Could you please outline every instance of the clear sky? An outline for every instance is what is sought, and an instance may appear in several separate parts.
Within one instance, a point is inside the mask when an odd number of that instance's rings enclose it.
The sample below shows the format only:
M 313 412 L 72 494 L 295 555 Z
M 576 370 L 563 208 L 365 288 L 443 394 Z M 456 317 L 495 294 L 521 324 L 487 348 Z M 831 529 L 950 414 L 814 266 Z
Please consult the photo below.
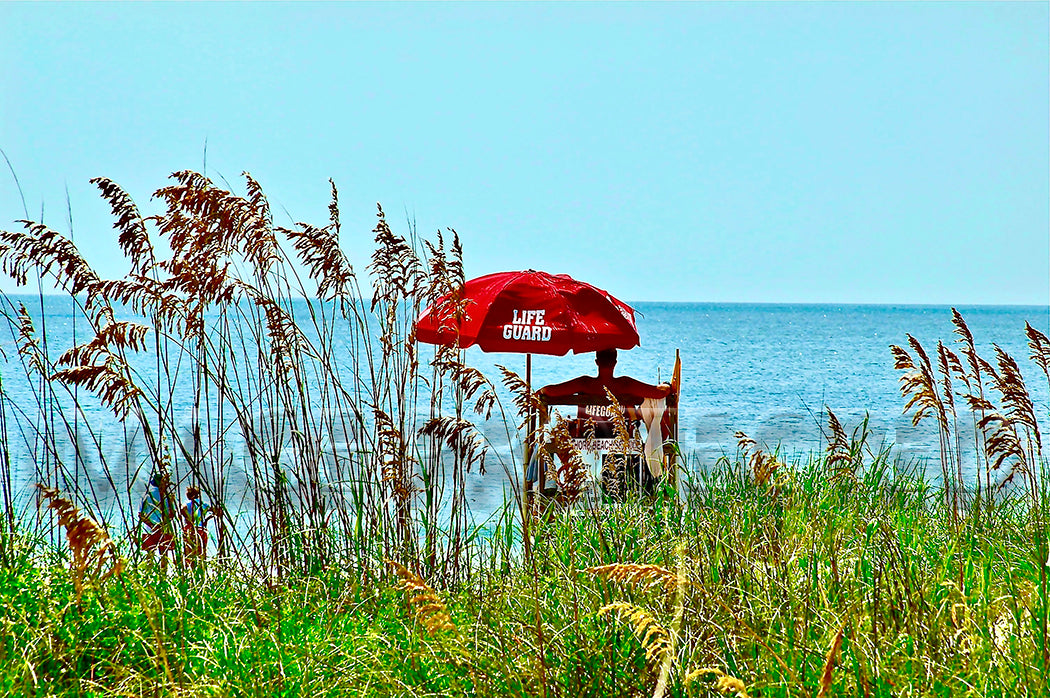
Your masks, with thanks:
M 104 276 L 124 274 L 108 212 L 88 178 L 106 175 L 124 186 L 148 213 L 150 196 L 173 170 L 205 168 L 212 178 L 226 177 L 240 192 L 245 169 L 264 185 L 280 221 L 326 222 L 329 177 L 340 187 L 346 250 L 363 266 L 369 253 L 376 201 L 382 203 L 395 229 L 404 232 L 411 217 L 423 235 L 452 226 L 464 239 L 468 276 L 523 267 L 570 273 L 628 300 L 869 303 L 1044 304 L 1050 302 L 1050 7 L 1047 2 L 539 4 L 0 3 L 0 143 L 22 185 L 30 217 L 69 233 Z M 0 160 L 0 228 L 11 229 L 24 214 L 11 174 Z

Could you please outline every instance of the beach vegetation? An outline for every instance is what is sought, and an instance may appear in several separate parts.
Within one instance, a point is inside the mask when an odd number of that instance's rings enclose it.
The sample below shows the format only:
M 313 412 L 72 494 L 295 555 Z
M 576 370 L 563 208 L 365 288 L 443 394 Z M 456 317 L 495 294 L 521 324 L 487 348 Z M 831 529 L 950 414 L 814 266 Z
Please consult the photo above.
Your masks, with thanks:
M 421 308 L 463 285 L 463 250 L 454 230 L 430 240 L 395 233 L 379 207 L 372 232 L 376 249 L 360 274 L 342 251 L 338 192 L 333 182 L 327 223 L 277 225 L 262 187 L 247 173 L 237 195 L 199 173 L 183 171 L 153 195 L 161 212 L 144 216 L 128 194 L 108 179 L 94 180 L 113 214 L 128 273 L 103 280 L 68 238 L 36 221 L 0 235 L 0 269 L 24 284 L 45 278 L 66 292 L 75 342 L 56 347 L 56 319 L 41 292 L 32 313 L 24 300 L 4 296 L 12 365 L 31 388 L 32 401 L 13 400 L 0 381 L 2 519 L 0 534 L 0 690 L 4 695 L 177 696 L 359 695 L 426 696 L 977 696 L 1048 694 L 1047 469 L 1039 413 L 1014 359 L 996 346 L 994 364 L 980 357 L 962 315 L 952 312 L 959 352 L 939 343 L 934 358 L 912 337 L 886 354 L 902 372 L 902 395 L 916 422 L 932 418 L 939 428 L 940 480 L 870 440 L 866 422 L 849 434 L 830 409 L 821 415 L 827 450 L 787 459 L 740 432 L 735 450 L 708 469 L 681 452 L 676 482 L 617 500 L 591 495 L 579 457 L 544 465 L 562 492 L 552 503 L 526 501 L 514 455 L 494 447 L 475 423 L 493 417 L 503 424 L 510 444 L 532 399 L 519 376 L 504 368 L 498 385 L 467 364 L 456 347 L 420 347 L 411 330 Z M 192 556 L 174 507 L 157 508 L 174 544 L 169 551 L 145 550 L 141 502 L 149 482 L 162 502 L 176 502 L 186 482 L 200 488 L 216 515 L 208 557 Z M 472 517 L 466 478 L 495 464 L 508 482 L 504 506 L 484 521 Z M 963 482 L 959 445 L 963 428 L 976 434 L 982 464 L 973 482 Z M 1050 382 L 1050 340 L 1028 325 L 1030 357 Z M 10 457 L 15 439 L 35 459 L 28 470 Z M 106 448 L 115 423 L 126 436 L 120 455 Z

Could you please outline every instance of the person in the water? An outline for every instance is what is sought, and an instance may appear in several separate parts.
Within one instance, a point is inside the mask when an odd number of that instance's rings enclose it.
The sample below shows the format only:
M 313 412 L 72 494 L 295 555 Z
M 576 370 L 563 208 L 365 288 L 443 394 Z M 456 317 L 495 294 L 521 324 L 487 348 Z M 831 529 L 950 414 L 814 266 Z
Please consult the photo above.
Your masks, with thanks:
M 147 486 L 147 490 L 140 507 L 140 519 L 145 531 L 141 543 L 143 549 L 160 554 L 160 565 L 162 570 L 167 570 L 168 554 L 176 550 L 176 542 L 173 521 L 176 515 L 175 499 L 169 494 L 167 476 L 162 473 L 151 475 Z
M 214 517 L 214 512 L 209 504 L 202 500 L 200 489 L 195 486 L 189 486 L 186 491 L 186 501 L 182 507 L 181 511 L 183 519 L 183 535 L 185 543 L 185 555 L 187 560 L 195 565 L 206 557 L 208 538 L 207 521 Z

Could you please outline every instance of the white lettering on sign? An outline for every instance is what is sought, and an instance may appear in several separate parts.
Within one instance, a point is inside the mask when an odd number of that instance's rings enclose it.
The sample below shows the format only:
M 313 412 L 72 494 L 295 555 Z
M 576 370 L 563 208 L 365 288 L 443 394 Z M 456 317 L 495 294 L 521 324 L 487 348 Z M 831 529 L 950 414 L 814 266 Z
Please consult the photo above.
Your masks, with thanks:
M 512 309 L 512 323 L 502 327 L 502 337 L 507 340 L 520 340 L 545 342 L 550 341 L 552 334 L 552 328 L 545 325 L 545 310 L 541 309 L 526 310 Z
M 590 417 L 608 420 L 614 419 L 617 415 L 622 414 L 622 410 L 615 410 L 611 405 L 589 405 L 584 408 L 585 414 Z
M 537 310 L 523 310 L 513 309 L 513 319 L 512 324 L 517 325 L 544 325 L 544 318 L 545 310 L 541 309 Z

